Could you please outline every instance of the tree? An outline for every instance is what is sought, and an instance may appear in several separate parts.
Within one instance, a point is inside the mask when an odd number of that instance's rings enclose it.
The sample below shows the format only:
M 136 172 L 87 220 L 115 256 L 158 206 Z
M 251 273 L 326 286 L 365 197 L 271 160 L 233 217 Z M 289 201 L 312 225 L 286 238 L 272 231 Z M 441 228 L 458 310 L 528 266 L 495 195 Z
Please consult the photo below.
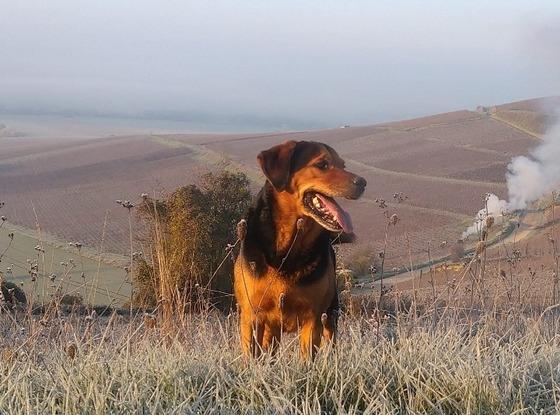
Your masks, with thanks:
M 231 302 L 232 282 L 232 261 L 226 259 L 228 244 L 235 242 L 235 226 L 242 217 L 250 202 L 249 180 L 245 174 L 226 172 L 218 174 L 208 173 L 202 176 L 200 185 L 188 185 L 177 189 L 165 200 L 157 200 L 145 197 L 138 210 L 140 217 L 147 225 L 149 242 L 152 254 L 137 260 L 134 272 L 134 305 L 141 307 L 153 307 L 159 302 L 169 302 L 176 311 L 179 306 L 191 309 L 209 303 L 222 306 Z

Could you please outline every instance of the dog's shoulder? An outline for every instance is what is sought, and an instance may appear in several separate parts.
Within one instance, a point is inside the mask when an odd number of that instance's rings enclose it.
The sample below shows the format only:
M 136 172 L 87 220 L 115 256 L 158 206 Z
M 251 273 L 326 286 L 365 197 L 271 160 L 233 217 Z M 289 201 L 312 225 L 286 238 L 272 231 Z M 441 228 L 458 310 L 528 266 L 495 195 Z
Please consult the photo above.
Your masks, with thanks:
M 257 276 L 261 276 L 266 272 L 267 266 L 266 258 L 272 255 L 271 249 L 276 238 L 276 232 L 273 221 L 270 194 L 270 190 L 268 182 L 260 191 L 254 199 L 245 216 L 247 224 L 247 232 L 242 244 L 241 254 L 246 262 L 254 264 L 254 272 Z

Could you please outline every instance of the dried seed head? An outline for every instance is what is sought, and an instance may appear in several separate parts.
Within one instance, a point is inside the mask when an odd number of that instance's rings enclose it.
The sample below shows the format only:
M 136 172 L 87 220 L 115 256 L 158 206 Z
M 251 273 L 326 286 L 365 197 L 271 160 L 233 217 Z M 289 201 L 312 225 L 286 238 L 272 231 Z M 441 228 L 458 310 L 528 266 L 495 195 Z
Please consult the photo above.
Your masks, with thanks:
M 76 357 L 77 351 L 77 346 L 73 343 L 69 343 L 66 347 L 65 351 L 66 351 L 67 356 L 72 360 Z
M 304 225 L 304 220 L 303 218 L 299 218 L 296 223 L 296 228 L 298 231 L 303 229 Z
M 393 194 L 393 198 L 399 203 L 403 202 L 405 200 L 409 197 L 402 192 L 398 192 Z
M 392 214 L 389 220 L 389 223 L 392 225 L 396 225 L 398 223 L 399 219 L 398 215 L 397 214 Z
M 242 241 L 244 240 L 247 233 L 247 223 L 245 219 L 243 219 L 238 222 L 236 229 L 237 234 L 237 238 Z
M 486 243 L 483 241 L 479 241 L 476 246 L 476 254 L 479 255 L 483 253 L 485 251 L 486 247 Z
M 489 229 L 493 226 L 495 222 L 495 218 L 492 216 L 487 216 L 486 219 L 486 224 L 485 224 L 487 229 Z
M 375 199 L 375 203 L 377 204 L 379 208 L 383 209 L 387 208 L 387 204 L 385 200 L 383 199 L 377 198 L 379 199 Z
M 155 328 L 156 324 L 156 316 L 149 313 L 145 313 L 144 316 L 144 323 L 147 328 L 151 329 Z
M 3 350 L 1 355 L 2 357 L 2 361 L 7 364 L 9 364 L 13 363 L 17 356 L 17 351 L 11 350 L 13 349 L 7 349 L 7 348 Z

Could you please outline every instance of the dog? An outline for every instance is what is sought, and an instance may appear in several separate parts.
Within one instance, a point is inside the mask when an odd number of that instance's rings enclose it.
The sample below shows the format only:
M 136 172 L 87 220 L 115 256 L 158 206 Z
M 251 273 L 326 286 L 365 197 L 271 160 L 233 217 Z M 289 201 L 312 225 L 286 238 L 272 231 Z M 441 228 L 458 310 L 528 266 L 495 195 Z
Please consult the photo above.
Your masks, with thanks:
M 305 141 L 288 141 L 259 153 L 257 160 L 267 180 L 243 219 L 239 222 L 237 231 L 241 246 L 234 267 L 234 290 L 240 314 L 240 336 L 244 355 L 257 357 L 263 352 L 275 352 L 283 333 L 300 332 L 300 352 L 304 359 L 313 358 L 321 343 L 335 343 L 339 303 L 336 282 L 333 241 L 351 242 L 354 236 L 350 217 L 332 197 L 359 199 L 367 184 L 365 179 L 345 170 L 344 162 L 334 149 L 325 144 Z

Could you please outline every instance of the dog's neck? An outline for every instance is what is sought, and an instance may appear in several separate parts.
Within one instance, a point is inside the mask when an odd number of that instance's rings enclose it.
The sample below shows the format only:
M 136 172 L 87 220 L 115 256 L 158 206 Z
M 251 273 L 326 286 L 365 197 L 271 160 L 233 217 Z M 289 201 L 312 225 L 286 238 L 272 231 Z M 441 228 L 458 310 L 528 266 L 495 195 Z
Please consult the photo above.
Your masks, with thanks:
M 281 192 L 271 191 L 270 197 L 275 199 L 275 203 L 271 203 L 273 220 L 276 230 L 276 251 L 279 253 L 287 252 L 292 246 L 297 246 L 301 248 L 312 246 L 325 230 L 315 220 L 305 215 L 300 214 L 294 204 L 294 196 L 286 192 Z M 301 219 L 299 229 L 297 223 Z
M 318 248 L 325 245 L 320 243 L 323 238 L 330 240 L 329 233 L 312 219 L 299 213 L 293 201 L 293 195 L 283 192 L 278 192 L 267 182 L 257 197 L 248 215 L 247 234 L 244 244 L 244 251 L 249 261 L 255 262 L 257 269 L 257 273 L 264 272 L 265 266 L 273 267 L 285 274 L 290 275 L 297 270 L 313 264 L 319 256 L 323 256 L 325 252 L 319 252 Z M 298 231 L 297 222 L 299 218 L 303 219 L 303 224 Z

